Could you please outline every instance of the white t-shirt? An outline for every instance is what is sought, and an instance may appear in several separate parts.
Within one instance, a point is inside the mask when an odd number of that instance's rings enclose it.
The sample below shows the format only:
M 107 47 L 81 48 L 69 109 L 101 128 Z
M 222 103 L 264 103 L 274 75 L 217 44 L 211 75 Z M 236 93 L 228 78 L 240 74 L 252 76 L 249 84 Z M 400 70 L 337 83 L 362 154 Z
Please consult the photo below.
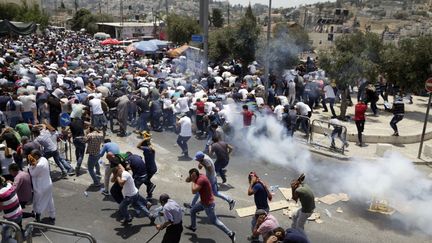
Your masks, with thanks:
M 178 108 L 180 112 L 185 113 L 189 111 L 188 100 L 188 98 L 186 97 L 181 97 L 177 99 Z
M 333 87 L 331 85 L 327 85 L 324 87 L 325 97 L 326 98 L 334 98 L 336 97 L 334 91 Z
M 124 180 L 126 181 L 122 189 L 122 193 L 124 197 L 128 196 L 129 197 L 136 195 L 138 193 L 138 189 L 135 186 L 134 181 L 130 173 L 126 171 L 123 171 L 121 176 L 123 181 Z
M 90 109 L 93 115 L 96 115 L 103 114 L 102 103 L 101 105 L 101 100 L 97 98 L 93 98 L 93 99 L 89 101 L 89 103 Z
M 245 100 L 247 97 L 248 91 L 245 89 L 241 89 L 237 92 L 240 93 L 242 95 L 242 99 Z
M 297 109 L 298 108 L 300 115 L 305 116 L 306 116 L 309 114 L 307 113 L 311 111 L 311 108 L 306 104 L 302 102 L 298 102 L 296 105 Z
M 83 113 L 83 108 L 84 110 L 85 105 L 81 104 L 72 104 L 72 111 L 70 115 L 70 118 L 81 118 Z
M 281 105 L 277 105 L 274 110 L 274 112 L 276 115 L 277 120 L 280 121 L 282 120 L 283 113 L 284 111 L 284 107 Z
M 22 102 L 23 106 L 23 112 L 28 112 L 32 111 L 33 105 L 35 103 L 36 99 L 35 95 L 23 95 L 25 96 L 20 96 L 19 99 Z
M 191 119 L 189 117 L 185 116 L 179 120 L 179 124 L 181 125 L 180 133 L 179 135 L 183 137 L 188 137 L 192 136 L 192 132 Z

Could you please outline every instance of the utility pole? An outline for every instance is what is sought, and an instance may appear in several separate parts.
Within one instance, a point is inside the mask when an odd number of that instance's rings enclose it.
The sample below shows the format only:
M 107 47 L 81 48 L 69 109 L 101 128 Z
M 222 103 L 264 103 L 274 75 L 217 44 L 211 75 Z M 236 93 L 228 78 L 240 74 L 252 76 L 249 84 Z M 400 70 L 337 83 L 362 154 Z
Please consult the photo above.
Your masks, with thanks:
M 269 0 L 269 7 L 268 5 L 269 10 L 268 17 L 267 30 L 267 34 L 266 53 L 264 74 L 265 88 L 265 93 L 264 98 L 266 104 L 267 102 L 269 85 L 270 81 L 269 77 L 270 59 L 270 48 L 271 28 L 271 19 L 272 7 L 271 9 L 272 4 L 272 0 Z
M 200 8 L 202 11 L 200 15 L 200 21 L 202 18 L 201 26 L 202 24 L 203 32 L 203 47 L 204 51 L 203 60 L 203 74 L 209 73 L 208 72 L 208 35 L 209 27 L 208 23 L 209 17 L 209 0 L 201 0 L 199 4 L 203 6 Z
M 230 24 L 230 4 L 228 0 L 227 16 L 227 22 L 229 26 Z
M 120 15 L 121 19 L 120 24 L 123 25 L 123 0 L 120 0 Z
M 168 16 L 169 9 L 168 4 L 168 0 L 165 0 L 166 16 Z

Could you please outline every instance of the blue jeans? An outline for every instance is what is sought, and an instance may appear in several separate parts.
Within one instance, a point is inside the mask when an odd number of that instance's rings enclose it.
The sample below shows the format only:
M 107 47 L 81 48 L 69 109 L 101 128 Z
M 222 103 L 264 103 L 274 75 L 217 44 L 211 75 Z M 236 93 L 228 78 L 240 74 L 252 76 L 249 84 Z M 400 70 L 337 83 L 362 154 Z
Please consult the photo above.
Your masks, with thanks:
M 216 173 L 219 174 L 220 177 L 224 180 L 226 180 L 226 177 L 224 168 L 228 165 L 229 161 L 216 160 L 214 164 Z
M 84 157 L 86 144 L 82 141 L 84 140 L 80 138 L 74 138 L 73 141 L 73 143 L 75 147 L 75 154 L 77 162 L 77 164 L 76 168 L 78 169 L 80 168 Z
M 145 183 L 147 179 L 147 175 L 143 175 L 141 176 L 135 177 L 134 180 L 135 187 L 139 190 L 139 189 L 141 186 L 141 185 Z
M 66 173 L 67 172 L 64 166 L 62 161 L 61 160 L 58 150 L 54 151 L 44 152 L 44 156 L 47 160 L 52 157 L 54 160 L 57 166 L 61 169 L 62 173 Z
M 30 123 L 34 125 L 34 121 L 35 121 L 34 119 L 33 112 L 31 111 L 27 112 L 22 112 L 22 117 L 24 122 L 26 123 Z
M 200 202 L 199 202 L 193 206 L 190 212 L 191 218 L 191 226 L 192 228 L 196 228 L 196 214 L 199 212 L 204 210 L 210 221 L 213 224 L 228 235 L 229 235 L 233 232 L 225 226 L 217 217 L 215 213 L 215 203 L 211 203 L 210 205 L 204 205 Z
M 99 182 L 99 178 L 96 176 L 95 167 L 98 167 L 99 165 L 98 161 L 99 159 L 99 155 L 89 155 L 88 158 L 88 171 L 95 185 L 96 184 L 101 183 Z
M 126 196 L 122 201 L 119 206 L 119 211 L 121 216 L 126 220 L 130 220 L 132 218 L 131 217 L 128 211 L 128 206 L 132 204 L 135 209 L 141 211 L 144 216 L 147 217 L 153 217 L 149 211 L 146 207 L 147 201 L 137 193 L 133 196 L 130 197 Z
M 188 136 L 185 136 L 187 137 L 181 136 L 179 135 L 177 139 L 177 143 L 181 149 L 183 154 L 188 155 L 188 148 L 187 141 L 192 137 Z
M 150 113 L 148 112 L 142 112 L 139 117 L 139 121 L 137 125 L 137 129 L 140 131 L 148 131 L 149 129 L 148 125 L 148 121 L 150 116 Z
M 12 228 L 9 226 L 5 224 L 6 225 L 2 225 L 2 230 L 1 234 L 2 236 L 1 243 L 17 242 L 12 237 Z M 22 227 L 22 217 L 19 217 L 15 219 L 8 219 L 7 221 L 13 222 L 17 224 L 18 224 L 18 226 Z M 16 232 L 17 234 L 21 234 L 21 232 Z
M 218 191 L 217 183 L 216 179 L 215 181 L 211 181 L 210 179 L 210 182 L 212 186 L 212 191 L 214 196 L 218 197 L 227 202 L 230 203 L 233 199 L 226 195 Z M 194 196 L 194 197 L 191 204 L 192 208 L 195 205 L 199 197 L 199 193 L 196 193 Z

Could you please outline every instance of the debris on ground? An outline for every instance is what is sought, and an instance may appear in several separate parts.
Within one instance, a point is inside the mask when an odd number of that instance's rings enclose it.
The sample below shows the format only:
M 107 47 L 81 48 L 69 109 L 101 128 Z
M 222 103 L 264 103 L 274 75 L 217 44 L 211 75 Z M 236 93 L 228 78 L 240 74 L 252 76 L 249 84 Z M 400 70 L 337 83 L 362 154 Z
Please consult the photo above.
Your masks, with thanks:
M 320 219 L 316 219 L 315 222 L 319 224 L 322 224 L 324 221 Z
M 342 211 L 341 207 L 338 207 L 336 210 L 336 212 L 341 213 L 343 213 L 343 209 Z
M 313 221 L 317 221 L 315 220 L 320 219 L 320 213 L 316 212 L 312 213 L 312 215 L 306 220 Z
M 371 212 L 380 213 L 386 215 L 392 215 L 395 211 L 395 209 L 391 207 L 390 206 L 388 201 L 386 200 L 378 200 L 374 198 L 371 203 L 369 209 L 367 210 Z
M 329 194 L 325 196 L 318 199 L 320 201 L 326 204 L 331 205 L 339 201 L 340 201 L 340 199 L 338 195 L 333 193 L 334 194 Z
M 279 190 L 282 194 L 286 200 L 291 200 L 292 198 L 292 189 L 290 188 L 278 187 Z

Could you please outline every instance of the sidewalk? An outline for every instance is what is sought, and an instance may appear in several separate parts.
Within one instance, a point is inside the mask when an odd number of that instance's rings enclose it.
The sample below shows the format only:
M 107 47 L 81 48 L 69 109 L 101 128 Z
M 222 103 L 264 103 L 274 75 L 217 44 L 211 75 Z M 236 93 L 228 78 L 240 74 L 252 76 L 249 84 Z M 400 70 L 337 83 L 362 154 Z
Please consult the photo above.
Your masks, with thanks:
M 374 117 L 369 105 L 366 114 L 366 121 L 363 135 L 363 139 L 367 146 L 365 147 L 359 147 L 354 144 L 357 142 L 357 129 L 353 120 L 341 123 L 347 128 L 347 139 L 351 145 L 345 150 L 345 155 L 339 159 L 349 159 L 359 157 L 369 159 L 374 159 L 383 155 L 383 151 L 390 150 L 396 151 L 404 155 L 413 161 L 419 163 L 432 162 L 432 124 L 429 124 L 432 120 L 431 115 L 428 119 L 428 125 L 425 136 L 425 141 L 423 146 L 422 159 L 417 159 L 418 152 L 425 115 L 427 107 L 428 97 L 413 96 L 413 104 L 405 103 L 405 115 L 403 120 L 398 123 L 398 127 L 400 136 L 398 137 L 391 136 L 393 131 L 389 123 L 393 116 L 393 114 L 384 110 L 383 102 L 381 98 L 377 105 L 379 109 L 378 115 Z M 314 126 L 313 142 L 329 147 L 331 140 L 329 135 L 331 131 L 327 128 L 327 124 L 319 123 Z M 322 112 L 322 108 L 314 109 L 311 120 L 318 120 L 329 121 L 331 114 L 330 110 L 327 112 Z M 319 153 L 327 153 L 333 156 L 338 156 L 336 152 L 317 146 L 313 146 L 312 151 Z M 348 107 L 347 116 L 354 117 L 354 106 Z M 339 114 L 340 103 L 335 106 L 336 114 Z M 389 102 L 393 101 L 392 97 L 389 97 Z M 353 97 L 354 105 L 357 99 Z M 338 145 L 340 148 L 341 144 L 338 140 Z

